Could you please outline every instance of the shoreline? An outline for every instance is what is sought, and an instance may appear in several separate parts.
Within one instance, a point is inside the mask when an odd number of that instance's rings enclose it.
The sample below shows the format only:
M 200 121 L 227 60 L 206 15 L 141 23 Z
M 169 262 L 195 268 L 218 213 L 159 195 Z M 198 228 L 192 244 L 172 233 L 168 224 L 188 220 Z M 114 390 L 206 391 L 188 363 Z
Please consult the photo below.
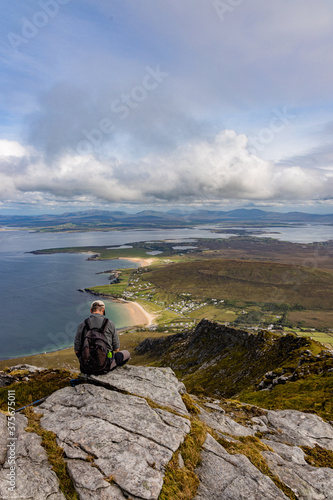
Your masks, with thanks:
M 108 299 L 114 302 L 121 303 L 127 308 L 130 315 L 136 323 L 132 325 L 123 326 L 119 328 L 116 328 L 117 333 L 121 335 L 124 330 L 145 326 L 149 327 L 153 322 L 153 320 L 158 316 L 147 312 L 142 305 L 136 302 L 132 301 L 127 301 L 124 299 L 111 299 L 110 297 L 106 297 L 102 295 L 98 295 Z M 13 361 L 17 359 L 27 358 L 36 356 L 57 354 L 56 353 L 68 350 L 72 353 L 73 345 L 63 347 L 59 348 L 49 351 L 45 351 L 38 353 L 15 356 L 10 358 L 0 359 L 0 363 L 3 363 Z
M 140 264 L 140 267 L 145 267 L 151 265 L 154 260 L 153 258 L 127 257 L 119 257 L 112 259 L 107 259 L 110 260 L 126 260 Z
M 85 289 L 85 293 L 121 304 L 126 308 L 129 317 L 133 321 L 133 325 L 127 325 L 116 328 L 117 332 L 121 334 L 122 331 L 139 327 L 147 327 L 151 326 L 158 315 L 149 313 L 142 305 L 135 301 L 132 301 L 120 298 L 116 298 L 109 296 L 91 292 Z M 55 353 L 72 349 L 72 345 L 48 351 L 43 351 L 38 353 L 15 356 L 10 358 L 0 359 L 1 363 L 12 361 L 16 359 L 20 359 L 32 356 L 51 355 Z M 121 257 L 109 260 L 126 260 L 138 263 L 141 268 L 149 265 L 155 260 L 152 258 Z M 86 252 L 90 254 L 94 254 L 94 252 Z
M 149 326 L 153 324 L 153 320 L 158 316 L 148 312 L 142 305 L 135 301 L 128 301 L 124 299 L 110 299 L 115 302 L 122 303 L 126 307 L 129 312 L 135 323 L 134 325 L 126 327 L 121 328 L 116 330 L 120 330 L 125 328 L 129 328 L 143 326 Z
M 95 296 L 110 300 L 114 302 L 123 304 L 129 312 L 131 317 L 134 321 L 134 325 L 126 327 L 122 327 L 121 329 L 128 328 L 143 326 L 150 326 L 158 315 L 149 313 L 142 305 L 135 301 L 132 301 L 121 298 L 118 298 L 90 291 L 85 289 L 85 292 Z M 152 258 L 128 257 L 119 257 L 112 259 L 107 260 L 125 260 L 133 262 L 138 263 L 140 267 L 145 267 L 150 265 L 155 260 Z

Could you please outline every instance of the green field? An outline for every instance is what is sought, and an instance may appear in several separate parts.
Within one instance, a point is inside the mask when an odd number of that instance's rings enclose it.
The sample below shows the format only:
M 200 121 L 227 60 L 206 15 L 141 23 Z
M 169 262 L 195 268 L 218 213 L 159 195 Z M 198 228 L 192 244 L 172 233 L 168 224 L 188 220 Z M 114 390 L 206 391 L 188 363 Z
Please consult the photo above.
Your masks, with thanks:
M 220 322 L 230 322 L 234 321 L 237 317 L 237 313 L 228 309 L 222 310 L 221 309 L 211 305 L 207 305 L 209 306 L 204 306 L 193 312 L 189 314 L 189 318 L 194 318 L 200 320 L 204 318 Z
M 333 333 L 329 333 L 317 331 L 308 331 L 294 330 L 296 329 L 292 330 L 297 333 L 297 335 L 308 338 L 310 338 L 319 342 L 326 345 L 333 346 Z
M 262 238 L 236 237 L 229 240 L 214 239 L 210 240 L 201 239 L 195 242 L 196 249 L 178 253 L 173 247 L 175 242 L 169 241 L 141 242 L 132 244 L 133 248 L 113 249 L 99 246 L 53 249 L 42 251 L 40 253 L 69 252 L 90 252 L 98 259 L 109 259 L 128 258 L 151 259 L 151 266 L 135 270 L 122 270 L 121 283 L 94 287 L 89 290 L 95 293 L 116 298 L 122 297 L 128 300 L 142 301 L 147 309 L 155 304 L 159 312 L 156 322 L 165 327 L 177 318 L 186 321 L 206 318 L 240 328 L 262 328 L 289 327 L 301 335 L 300 329 L 313 328 L 318 330 L 313 337 L 326 344 L 332 344 L 332 339 L 329 333 L 333 326 L 333 274 L 331 269 L 320 269 L 276 262 L 280 257 L 285 261 L 296 262 L 301 261 L 303 253 L 307 257 L 316 250 L 323 251 L 324 246 L 291 244 Z M 220 258 L 227 255 L 239 256 L 239 260 Z M 152 256 L 146 252 L 157 251 L 162 252 L 157 256 Z M 332 263 L 327 256 L 324 264 L 330 267 Z M 261 254 L 265 262 L 258 261 Z M 244 254 L 249 260 L 244 261 Z
M 128 281 L 130 277 L 135 270 L 131 269 L 121 269 L 121 273 L 119 278 L 121 283 L 116 283 L 108 285 L 97 286 L 88 288 L 86 289 L 94 293 L 117 298 L 122 297 L 122 295 L 126 289 L 128 285 Z
M 266 262 L 241 261 L 235 260 L 210 259 L 169 265 L 152 271 L 143 276 L 143 280 L 148 280 L 160 289 L 173 293 L 188 292 L 194 297 L 224 299 L 241 301 L 245 304 L 250 302 L 298 304 L 307 309 L 331 310 L 333 306 L 333 274 L 322 270 L 296 266 Z

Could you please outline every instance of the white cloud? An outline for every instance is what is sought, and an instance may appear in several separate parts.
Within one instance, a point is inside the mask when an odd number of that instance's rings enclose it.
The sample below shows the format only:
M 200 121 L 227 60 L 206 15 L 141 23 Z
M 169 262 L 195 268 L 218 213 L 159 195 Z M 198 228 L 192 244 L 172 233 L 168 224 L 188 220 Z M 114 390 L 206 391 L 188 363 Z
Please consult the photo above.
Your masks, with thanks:
M 0 157 L 22 157 L 26 155 L 26 151 L 25 149 L 19 142 L 15 141 L 4 140 L 0 140 Z
M 209 203 L 224 203 L 229 200 L 268 202 L 297 201 L 331 198 L 333 179 L 330 172 L 296 166 L 277 166 L 250 153 L 247 148 L 247 137 L 230 130 L 223 130 L 212 140 L 204 140 L 188 143 L 179 147 L 167 155 L 148 155 L 134 162 L 125 161 L 116 158 L 102 159 L 92 155 L 82 156 L 64 156 L 49 164 L 45 163 L 42 155 L 31 155 L 31 149 L 22 147 L 16 143 L 3 145 L 3 149 L 10 153 L 21 153 L 20 157 L 11 156 L 1 159 L 0 167 L 1 177 L 0 197 L 4 200 L 21 200 L 24 196 L 31 201 L 35 199 L 40 203 L 47 199 L 87 203 L 93 201 L 146 203 L 155 202 L 192 203 L 196 202 Z

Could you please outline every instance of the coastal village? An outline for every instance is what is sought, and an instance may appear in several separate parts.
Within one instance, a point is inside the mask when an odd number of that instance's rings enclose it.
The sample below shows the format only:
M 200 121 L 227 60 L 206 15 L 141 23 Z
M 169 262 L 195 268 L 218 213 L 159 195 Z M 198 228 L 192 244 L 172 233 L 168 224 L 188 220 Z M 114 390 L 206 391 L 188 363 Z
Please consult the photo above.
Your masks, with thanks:
M 212 297 L 193 297 L 191 293 L 180 291 L 176 294 L 163 294 L 160 289 L 145 277 L 151 268 L 148 264 L 153 263 L 150 259 L 148 262 L 143 261 L 144 265 L 133 270 L 126 269 L 109 271 L 109 285 L 105 287 L 94 287 L 88 290 L 102 295 L 137 303 L 145 309 L 148 313 L 152 313 L 153 319 L 148 326 L 141 325 L 141 330 L 160 331 L 166 333 L 174 333 L 193 328 L 203 318 L 211 319 L 226 326 L 234 326 L 254 332 L 264 329 L 282 335 L 291 332 L 297 335 L 312 338 L 323 343 L 328 347 L 333 347 L 333 331 L 328 330 L 324 332 L 315 328 L 305 327 L 301 324 L 292 325 L 285 322 L 286 316 L 285 311 L 276 312 L 260 310 L 260 306 L 251 304 L 247 306 L 226 299 L 219 299 Z M 168 259 L 167 264 L 173 261 Z

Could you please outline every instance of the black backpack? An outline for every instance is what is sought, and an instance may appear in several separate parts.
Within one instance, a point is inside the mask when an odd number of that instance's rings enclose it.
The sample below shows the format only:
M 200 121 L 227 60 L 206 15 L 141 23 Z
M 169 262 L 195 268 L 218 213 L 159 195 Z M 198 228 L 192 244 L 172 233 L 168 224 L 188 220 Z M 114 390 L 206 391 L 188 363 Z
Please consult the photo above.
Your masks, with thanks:
M 97 374 L 95 375 L 106 373 L 110 367 L 110 358 L 108 357 L 109 347 L 105 335 L 105 331 L 109 321 L 106 317 L 104 320 L 100 328 L 94 327 L 92 329 L 89 318 L 85 320 L 85 331 L 80 359 L 80 368 L 83 373 L 90 374 Z

